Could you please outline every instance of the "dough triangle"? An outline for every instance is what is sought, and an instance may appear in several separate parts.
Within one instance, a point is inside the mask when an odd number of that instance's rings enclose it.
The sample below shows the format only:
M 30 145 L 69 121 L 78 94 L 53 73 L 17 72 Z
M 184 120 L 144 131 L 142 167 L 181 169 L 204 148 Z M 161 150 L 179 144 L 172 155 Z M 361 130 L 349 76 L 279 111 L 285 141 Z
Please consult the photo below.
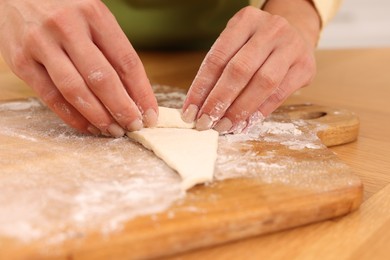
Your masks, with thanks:
M 184 125 L 180 117 L 175 116 L 174 120 L 170 115 L 178 114 L 172 108 L 172 111 L 166 111 L 160 115 L 158 127 L 166 127 L 165 121 L 169 121 L 169 128 L 145 128 L 138 131 L 126 133 L 130 138 L 140 143 L 149 150 L 151 150 L 169 166 L 178 172 L 182 179 L 182 188 L 186 190 L 199 183 L 211 181 L 213 178 L 215 163 L 217 157 L 218 141 L 218 132 L 214 130 L 198 131 L 194 129 L 188 129 L 188 125 Z M 173 128 L 178 125 L 182 127 L 187 127 L 187 129 L 181 128 Z M 165 118 L 167 114 L 169 118 Z M 176 125 L 175 120 L 178 121 Z

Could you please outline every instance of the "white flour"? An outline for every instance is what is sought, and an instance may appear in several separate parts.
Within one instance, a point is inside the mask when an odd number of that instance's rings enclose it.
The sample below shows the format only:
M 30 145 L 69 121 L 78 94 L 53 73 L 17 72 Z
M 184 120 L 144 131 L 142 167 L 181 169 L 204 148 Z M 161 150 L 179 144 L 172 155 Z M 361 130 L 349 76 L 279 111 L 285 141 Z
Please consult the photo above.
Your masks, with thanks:
M 23 101 L 17 101 L 6 103 L 0 103 L 0 111 L 9 111 L 7 110 L 18 111 L 25 110 L 36 107 L 40 107 L 41 105 L 41 103 L 37 100 L 32 98 L 27 100 L 29 102 Z
M 268 121 L 263 122 L 261 116 L 257 123 L 252 124 L 240 134 L 228 135 L 224 136 L 228 142 L 242 142 L 254 140 L 259 140 L 269 142 L 274 142 L 279 143 L 286 146 L 290 149 L 294 150 L 309 149 L 320 149 L 325 147 L 319 143 L 315 132 L 311 133 L 305 133 L 298 128 L 307 126 L 304 121 L 298 120 L 291 122 L 286 123 L 282 122 Z
M 0 176 L 0 236 L 24 242 L 35 240 L 42 240 L 49 244 L 56 244 L 68 239 L 82 235 L 91 230 L 99 230 L 104 233 L 118 230 L 124 222 L 142 215 L 149 215 L 154 220 L 154 214 L 167 210 L 172 204 L 182 201 L 185 195 L 180 188 L 180 177 L 150 152 L 126 138 L 113 139 L 92 137 L 80 135 L 65 125 L 51 112 L 34 99 L 26 101 L 17 101 L 0 105 L 0 150 L 7 156 L 0 158 L 1 171 Z M 277 156 L 275 150 L 281 144 L 293 150 L 318 149 L 323 147 L 314 133 L 306 134 L 301 129 L 307 126 L 303 121 L 291 122 L 275 122 L 268 120 L 260 124 L 263 119 L 260 115 L 256 115 L 243 134 L 220 136 L 215 178 L 218 181 L 231 178 L 256 178 L 268 183 L 278 182 L 311 187 L 316 186 L 315 177 L 318 172 L 312 172 L 305 183 L 297 183 L 294 175 L 301 174 L 295 169 L 302 166 L 294 158 Z M 179 108 L 185 97 L 184 93 L 165 86 L 154 86 L 160 105 Z M 265 146 L 261 154 L 253 150 L 254 140 L 261 140 Z M 197 212 L 198 208 L 188 207 L 188 211 Z M 305 167 L 311 168 L 310 162 L 303 162 Z M 7 144 L 6 140 L 14 140 Z

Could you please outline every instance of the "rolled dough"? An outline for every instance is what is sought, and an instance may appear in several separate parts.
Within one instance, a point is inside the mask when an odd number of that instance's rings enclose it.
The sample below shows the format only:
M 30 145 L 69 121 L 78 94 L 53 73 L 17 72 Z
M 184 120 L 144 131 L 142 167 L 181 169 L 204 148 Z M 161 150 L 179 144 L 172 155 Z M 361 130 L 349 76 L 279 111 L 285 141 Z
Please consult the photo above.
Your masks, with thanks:
M 126 133 L 130 138 L 142 144 L 143 146 L 152 151 L 169 166 L 178 172 L 182 179 L 182 188 L 186 190 L 199 183 L 204 183 L 213 179 L 215 163 L 217 157 L 218 141 L 218 132 L 214 130 L 198 131 L 194 129 L 189 129 L 194 127 L 194 124 L 188 124 L 182 121 L 181 117 L 180 110 L 160 107 L 159 121 L 156 128 L 145 128 L 138 131 Z
M 181 118 L 182 112 L 181 114 L 181 109 L 176 109 L 164 107 L 159 107 L 159 117 L 156 128 L 181 128 L 190 129 L 195 128 L 195 123 L 188 123 L 184 122 Z

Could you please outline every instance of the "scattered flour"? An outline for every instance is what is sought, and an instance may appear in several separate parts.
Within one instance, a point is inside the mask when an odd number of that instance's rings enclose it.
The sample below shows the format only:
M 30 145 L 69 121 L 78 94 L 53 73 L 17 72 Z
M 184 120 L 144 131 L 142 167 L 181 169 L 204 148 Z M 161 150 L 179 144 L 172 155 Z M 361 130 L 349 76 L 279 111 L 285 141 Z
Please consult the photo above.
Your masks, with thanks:
M 89 75 L 88 76 L 88 80 L 91 82 L 99 82 L 104 79 L 104 73 L 102 71 L 96 70 L 95 71 L 91 71 Z
M 20 101 L 0 104 L 0 148 L 6 156 L 0 157 L 0 236 L 24 242 L 40 239 L 50 244 L 60 243 L 70 238 L 82 236 L 91 230 L 107 233 L 120 229 L 124 222 L 139 216 L 150 215 L 151 219 L 156 219 L 153 214 L 167 210 L 173 203 L 180 203 L 185 196 L 180 187 L 180 177 L 150 152 L 126 138 L 115 139 L 90 137 L 78 134 L 64 124 L 51 112 L 34 98 L 24 102 Z M 265 121 L 260 113 L 252 116 L 247 127 L 241 134 L 220 136 L 215 176 L 216 181 L 234 178 L 255 178 L 267 183 L 287 183 L 299 186 L 315 186 L 315 178 L 319 173 L 315 171 L 306 176 L 307 182 L 297 183 L 295 176 L 301 174 L 297 169 L 302 166 L 310 170 L 311 162 L 299 162 L 290 156 L 281 157 L 275 152 L 282 145 L 294 150 L 315 150 L 323 148 L 315 134 L 305 134 L 303 130 L 307 125 L 302 121 L 277 122 L 270 118 Z M 154 86 L 159 105 L 179 108 L 186 97 L 183 91 L 164 86 Z M 263 147 L 252 149 L 258 139 Z M 198 208 L 188 207 L 188 211 L 197 212 Z M 176 216 L 171 212 L 170 218 Z
M 297 120 L 290 122 L 282 122 L 272 121 L 272 117 L 269 121 L 263 121 L 263 117 L 258 117 L 257 123 L 252 123 L 240 134 L 229 135 L 225 135 L 226 140 L 230 142 L 242 142 L 254 140 L 259 140 L 267 142 L 273 142 L 278 143 L 284 145 L 290 149 L 294 150 L 309 149 L 320 149 L 325 147 L 322 144 L 318 142 L 318 138 L 315 131 L 306 133 L 299 129 L 304 128 L 308 125 L 302 120 Z
M 40 107 L 41 105 L 41 104 L 37 99 L 31 98 L 26 101 L 16 101 L 4 103 L 0 103 L 0 111 L 5 111 L 9 110 L 16 111 L 27 110 L 36 107 Z

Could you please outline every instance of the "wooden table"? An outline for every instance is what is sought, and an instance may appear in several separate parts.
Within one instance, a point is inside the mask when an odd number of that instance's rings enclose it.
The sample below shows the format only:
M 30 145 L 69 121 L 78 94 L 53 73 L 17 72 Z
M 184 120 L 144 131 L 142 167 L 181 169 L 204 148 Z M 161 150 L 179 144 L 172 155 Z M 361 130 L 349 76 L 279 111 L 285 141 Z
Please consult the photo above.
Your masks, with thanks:
M 318 74 L 311 86 L 299 91 L 286 102 L 291 103 L 312 103 L 348 109 L 357 113 L 361 121 L 361 131 L 358 141 L 351 144 L 330 148 L 346 163 L 352 167 L 354 171 L 362 180 L 365 186 L 364 201 L 359 211 L 339 219 L 327 221 L 273 234 L 262 236 L 188 253 L 177 257 L 181 259 L 243 259 L 264 257 L 274 259 L 313 259 L 317 258 L 326 259 L 389 259 L 390 253 L 390 107 L 388 103 L 390 99 L 390 47 L 380 49 L 332 50 L 322 50 L 317 52 Z M 189 86 L 204 55 L 200 52 L 184 53 L 148 53 L 140 54 L 151 81 L 157 83 L 185 88 Z M 0 61 L 0 100 L 28 97 L 34 95 L 28 87 L 14 76 L 2 61 Z

